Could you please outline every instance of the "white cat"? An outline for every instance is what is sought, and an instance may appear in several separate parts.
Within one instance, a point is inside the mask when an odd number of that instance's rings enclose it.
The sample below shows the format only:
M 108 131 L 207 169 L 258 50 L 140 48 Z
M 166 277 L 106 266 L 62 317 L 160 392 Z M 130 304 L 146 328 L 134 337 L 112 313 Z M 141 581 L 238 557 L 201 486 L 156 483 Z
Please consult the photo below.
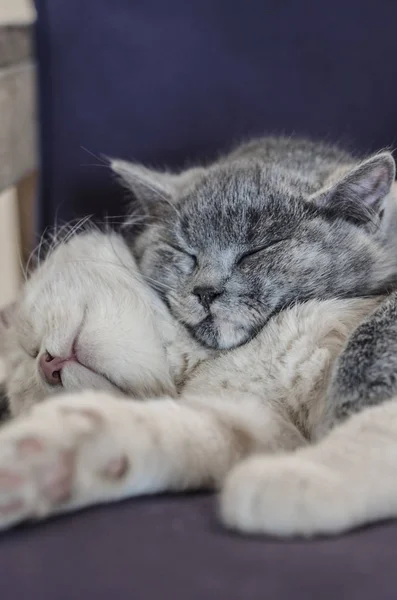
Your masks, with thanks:
M 200 488 L 221 489 L 220 516 L 227 526 L 246 532 L 266 532 L 278 535 L 335 533 L 361 523 L 397 514 L 397 402 L 391 401 L 355 416 L 315 443 L 316 432 L 321 431 L 325 414 L 326 392 L 334 364 L 351 332 L 381 299 L 313 301 L 287 309 L 271 319 L 259 335 L 244 346 L 226 353 L 201 348 L 175 320 L 143 279 L 123 239 L 117 235 L 92 232 L 76 236 L 59 246 L 28 280 L 18 305 L 2 318 L 1 344 L 6 364 L 11 413 L 18 417 L 0 429 L 0 528 L 5 528 L 21 521 L 132 496 L 170 490 Z M 62 390 L 63 395 L 40 400 Z

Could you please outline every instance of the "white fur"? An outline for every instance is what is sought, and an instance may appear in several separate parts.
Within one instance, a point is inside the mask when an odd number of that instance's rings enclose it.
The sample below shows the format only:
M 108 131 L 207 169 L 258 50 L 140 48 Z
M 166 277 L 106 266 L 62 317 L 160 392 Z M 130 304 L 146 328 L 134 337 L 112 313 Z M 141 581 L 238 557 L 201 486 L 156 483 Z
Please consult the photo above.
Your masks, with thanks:
M 37 354 L 47 351 L 52 355 L 66 356 L 70 353 L 74 340 L 80 349 L 82 361 L 91 371 L 75 363 L 68 364 L 63 370 L 64 389 L 76 390 L 86 387 L 116 391 L 120 390 L 138 397 L 162 393 L 175 393 L 175 389 L 164 349 L 160 341 L 159 326 L 163 332 L 162 315 L 166 311 L 153 292 L 142 281 L 130 253 L 120 237 L 114 234 L 103 235 L 96 232 L 78 236 L 66 244 L 61 244 L 33 275 L 26 285 L 21 300 L 16 308 L 12 325 L 15 335 L 6 335 L 7 348 L 5 353 L 8 385 L 12 411 L 14 416 L 55 391 L 40 377 Z
M 322 416 L 327 386 L 333 365 L 349 335 L 380 300 L 344 300 L 312 301 L 281 312 L 250 344 L 226 353 L 204 350 L 193 341 L 144 282 L 124 241 L 117 235 L 94 232 L 80 235 L 59 246 L 28 282 L 13 316 L 11 327 L 1 333 L 5 341 L 8 384 L 12 413 L 20 416 L 0 431 L 0 526 L 6 527 L 32 516 L 39 516 L 144 493 L 202 487 L 222 488 L 221 513 L 226 525 L 248 532 L 269 532 L 282 535 L 340 531 L 359 523 L 397 514 L 397 486 L 389 476 L 397 461 L 397 404 L 391 402 L 353 418 L 317 444 L 311 443 Z M 82 364 L 70 363 L 62 369 L 62 387 L 55 389 L 43 381 L 35 353 L 48 351 L 51 355 L 68 356 L 74 342 Z M 30 408 L 57 390 L 65 394 L 51 399 Z M 87 387 L 94 391 L 70 393 Z M 377 486 L 368 484 L 375 477 Z

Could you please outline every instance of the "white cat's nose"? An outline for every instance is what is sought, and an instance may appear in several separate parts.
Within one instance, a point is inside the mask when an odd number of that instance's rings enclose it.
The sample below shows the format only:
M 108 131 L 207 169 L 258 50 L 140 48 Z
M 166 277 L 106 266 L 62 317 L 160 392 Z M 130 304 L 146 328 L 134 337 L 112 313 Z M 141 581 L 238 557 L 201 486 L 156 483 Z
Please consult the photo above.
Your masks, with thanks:
M 61 370 L 63 366 L 68 360 L 64 358 L 58 357 L 54 357 L 50 354 L 48 352 L 44 352 L 39 359 L 39 363 L 42 375 L 48 384 L 53 385 L 59 385 L 62 383 L 61 378 Z

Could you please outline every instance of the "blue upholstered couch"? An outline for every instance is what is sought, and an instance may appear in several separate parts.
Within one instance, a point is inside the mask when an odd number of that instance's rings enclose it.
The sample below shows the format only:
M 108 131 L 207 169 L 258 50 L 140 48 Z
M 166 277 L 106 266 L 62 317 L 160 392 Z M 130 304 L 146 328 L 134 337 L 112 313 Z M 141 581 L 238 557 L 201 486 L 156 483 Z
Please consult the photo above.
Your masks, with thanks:
M 397 2 L 390 0 L 326 0 L 36 0 L 38 19 L 36 34 L 39 73 L 41 177 L 39 205 L 39 230 L 57 220 L 69 220 L 85 214 L 121 214 L 125 199 L 98 158 L 102 154 L 130 158 L 158 165 L 180 166 L 198 159 L 208 159 L 240 138 L 265 133 L 295 133 L 342 142 L 361 153 L 394 144 L 397 132 L 397 73 L 396 58 Z M 0 569 L 3 600 L 40 597 L 47 600 L 123 598 L 145 600 L 170 598 L 188 600 L 230 599 L 330 599 L 391 600 L 397 596 L 397 523 L 383 523 L 335 539 L 281 542 L 269 539 L 247 539 L 227 534 L 217 523 L 215 498 L 202 494 L 140 499 L 60 518 L 35 526 L 25 526 L 0 536 Z

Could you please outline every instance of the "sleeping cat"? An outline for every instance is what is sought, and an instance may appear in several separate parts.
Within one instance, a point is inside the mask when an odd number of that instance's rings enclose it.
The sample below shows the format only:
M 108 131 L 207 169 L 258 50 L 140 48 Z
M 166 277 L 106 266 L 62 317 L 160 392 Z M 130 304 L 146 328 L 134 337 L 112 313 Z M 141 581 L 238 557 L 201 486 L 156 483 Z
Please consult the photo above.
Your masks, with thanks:
M 112 168 L 136 197 L 149 219 L 137 236 L 134 228 L 133 248 L 140 267 L 147 280 L 164 298 L 175 317 L 186 326 L 200 343 L 211 348 L 226 349 L 238 346 L 255 336 L 271 316 L 292 303 L 315 299 L 360 296 L 381 293 L 397 281 L 397 203 L 390 200 L 390 190 L 395 174 L 394 161 L 390 153 L 384 152 L 361 161 L 334 147 L 299 139 L 263 138 L 241 146 L 209 167 L 193 168 L 176 175 L 117 160 L 112 161 Z
M 222 488 L 221 513 L 226 524 L 244 531 L 264 531 L 280 534 L 332 532 L 397 512 L 397 494 L 387 475 L 393 469 L 395 401 L 365 411 L 324 436 L 340 420 L 363 406 L 395 396 L 394 381 L 378 381 L 386 352 L 374 353 L 367 329 L 387 323 L 394 295 L 383 306 L 377 294 L 386 291 L 396 278 L 395 236 L 396 208 L 389 195 L 395 164 L 387 152 L 358 163 L 337 150 L 304 142 L 271 139 L 249 144 L 207 170 L 195 169 L 178 176 L 158 174 L 117 161 L 112 165 L 146 204 L 156 200 L 150 210 L 155 221 L 141 233 L 134 248 L 145 278 L 166 302 L 177 319 L 172 318 L 159 296 L 146 285 L 123 239 L 114 234 L 87 233 L 60 245 L 27 283 L 20 304 L 3 320 L 9 396 L 13 415 L 19 415 L 54 391 L 100 389 L 44 402 L 3 429 L 0 435 L 0 524 L 5 527 L 23 519 L 138 494 L 198 487 Z M 355 358 L 364 338 L 369 368 L 350 379 L 344 366 Z M 369 398 L 366 392 L 383 386 L 382 393 Z M 246 343 L 227 354 L 221 350 Z M 368 322 L 358 325 L 375 309 Z
M 312 300 L 278 312 L 252 341 L 228 353 L 201 347 L 171 315 L 157 294 L 145 283 L 124 240 L 116 234 L 93 232 L 77 235 L 55 249 L 26 283 L 18 304 L 2 320 L 1 344 L 6 362 L 8 392 L 13 415 L 20 415 L 0 429 L 0 527 L 5 528 L 21 521 L 141 494 L 196 488 L 221 489 L 221 517 L 226 525 L 246 532 L 269 532 L 277 535 L 335 533 L 354 525 L 397 514 L 397 484 L 394 476 L 397 451 L 397 401 L 364 410 L 315 443 L 329 417 L 327 394 L 334 364 L 350 336 L 366 315 L 382 310 L 381 298 Z M 64 394 L 40 401 L 58 391 Z M 89 387 L 93 390 L 71 393 Z

